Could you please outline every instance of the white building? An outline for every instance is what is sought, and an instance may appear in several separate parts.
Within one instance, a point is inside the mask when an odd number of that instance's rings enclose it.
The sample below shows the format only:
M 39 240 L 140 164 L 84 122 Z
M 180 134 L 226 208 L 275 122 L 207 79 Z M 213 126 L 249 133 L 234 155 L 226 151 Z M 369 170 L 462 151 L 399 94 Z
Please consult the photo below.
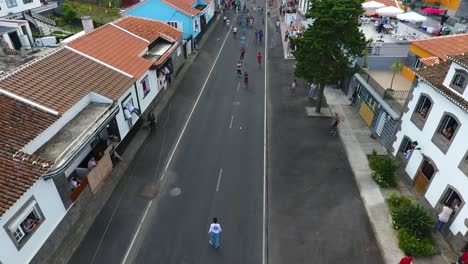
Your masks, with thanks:
M 116 159 L 113 151 L 115 146 L 110 143 L 110 135 L 114 135 L 123 140 L 128 140 L 129 132 L 145 112 L 151 109 L 158 94 L 168 86 L 159 72 L 171 60 L 174 74 L 180 65 L 183 54 L 178 50 L 182 32 L 164 23 L 152 20 L 127 17 L 104 26 L 71 42 L 67 46 L 29 63 L 0 79 L 0 161 L 0 263 L 51 263 L 47 259 L 62 242 L 67 231 L 72 229 L 82 211 L 112 173 L 113 164 Z M 124 108 L 129 108 L 129 103 L 138 110 L 124 116 Z M 89 161 L 94 158 L 99 161 L 91 167 Z
M 401 128 L 396 134 L 396 139 L 393 145 L 393 155 L 401 158 L 405 171 L 417 193 L 426 199 L 429 204 L 438 212 L 444 203 L 453 204 L 459 202 L 458 208 L 444 228 L 443 233 L 458 247 L 464 246 L 468 238 L 468 206 L 465 206 L 468 198 L 468 55 L 448 56 L 448 60 L 414 71 L 419 80 L 417 85 L 412 89 L 406 110 L 401 119 Z
M 0 17 L 2 17 L 22 12 L 28 10 L 40 7 L 42 6 L 42 1 L 40 0 L 3 0 L 5 1 L 0 1 Z

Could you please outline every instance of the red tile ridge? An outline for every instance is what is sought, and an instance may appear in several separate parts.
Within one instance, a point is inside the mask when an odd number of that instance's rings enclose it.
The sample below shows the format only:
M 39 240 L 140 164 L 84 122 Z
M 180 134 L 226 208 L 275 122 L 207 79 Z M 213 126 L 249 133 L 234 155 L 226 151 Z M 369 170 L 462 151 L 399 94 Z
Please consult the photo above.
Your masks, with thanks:
M 100 60 L 88 55 L 69 46 L 65 46 L 66 49 L 77 54 L 93 61 L 108 68 L 121 74 L 125 76 L 130 78 L 134 78 L 134 76 L 126 72 L 108 64 Z
M 113 23 L 117 23 L 119 21 L 124 20 L 129 17 L 132 18 L 143 20 L 149 21 L 152 22 L 159 22 L 165 25 L 167 25 L 167 24 L 159 20 L 153 19 L 142 17 L 140 17 L 129 15 L 114 21 Z M 172 30 L 174 30 L 178 31 L 183 34 L 184 32 L 181 30 L 177 28 L 170 26 Z M 164 34 L 160 32 L 161 36 L 162 35 Z
M 171 3 L 167 0 L 162 0 L 160 1 L 168 5 L 169 5 L 177 10 L 181 11 L 182 12 L 191 17 L 193 17 L 199 13 L 199 10 L 196 9 L 190 6 L 190 11 L 192 11 L 192 13 L 190 13 L 185 10 L 179 6 L 177 6 Z
M 118 21 L 115 21 L 110 23 L 109 24 L 122 31 L 135 37 L 144 41 L 148 43 L 150 43 L 150 41 L 131 32 L 113 23 Z

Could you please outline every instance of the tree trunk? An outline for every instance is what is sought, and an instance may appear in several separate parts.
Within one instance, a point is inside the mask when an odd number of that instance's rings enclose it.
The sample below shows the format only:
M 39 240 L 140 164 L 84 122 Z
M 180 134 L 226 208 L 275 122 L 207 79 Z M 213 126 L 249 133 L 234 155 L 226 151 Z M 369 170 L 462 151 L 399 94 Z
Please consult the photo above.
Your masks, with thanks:
M 320 113 L 321 109 L 323 94 L 324 89 L 325 85 L 322 83 L 320 83 L 319 88 L 317 100 L 316 111 L 318 113 Z

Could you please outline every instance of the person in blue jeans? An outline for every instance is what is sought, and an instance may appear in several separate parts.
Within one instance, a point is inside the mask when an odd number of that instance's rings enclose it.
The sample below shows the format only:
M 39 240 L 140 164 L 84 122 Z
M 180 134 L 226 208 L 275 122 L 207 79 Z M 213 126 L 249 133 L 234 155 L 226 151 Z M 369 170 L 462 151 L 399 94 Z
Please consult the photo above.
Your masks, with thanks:
M 209 232 L 208 232 L 210 236 L 209 244 L 215 248 L 217 249 L 219 247 L 220 243 L 220 232 L 222 232 L 222 230 L 220 224 L 217 223 L 217 219 L 215 216 L 213 219 L 213 223 L 210 225 Z
M 452 215 L 453 211 L 449 204 L 445 203 L 442 209 L 442 212 L 439 214 L 437 222 L 434 228 L 435 230 L 439 231 L 443 228 L 444 224 L 448 222 L 451 215 Z

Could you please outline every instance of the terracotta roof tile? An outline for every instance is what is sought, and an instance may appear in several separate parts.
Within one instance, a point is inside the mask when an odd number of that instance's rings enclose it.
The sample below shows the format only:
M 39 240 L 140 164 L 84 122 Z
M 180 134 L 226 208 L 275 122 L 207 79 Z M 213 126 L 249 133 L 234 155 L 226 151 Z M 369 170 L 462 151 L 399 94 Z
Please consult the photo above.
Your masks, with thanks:
M 114 100 L 118 100 L 124 92 L 128 90 L 136 80 L 125 76 L 109 68 L 66 49 L 60 49 L 58 51 L 33 62 L 23 69 L 16 71 L 0 80 L 0 88 L 21 96 L 63 114 L 91 91 Z
M 197 2 L 197 0 L 162 0 L 160 1 L 171 6 L 190 16 L 194 16 L 198 14 L 201 11 L 191 6 Z
M 461 34 L 436 37 L 418 40 L 411 41 L 411 44 L 424 50 L 430 53 L 434 56 L 436 56 L 443 60 L 447 59 L 446 55 L 451 55 L 463 53 L 468 51 L 468 33 Z
M 468 101 L 463 98 L 462 96 L 443 85 L 444 81 L 449 69 L 452 62 L 450 61 L 441 61 L 432 66 L 428 66 L 423 68 L 412 69 L 415 74 L 432 87 L 451 101 L 466 111 L 468 111 Z M 468 62 L 468 56 L 462 54 L 464 62 Z
M 151 42 L 162 36 L 168 38 L 173 41 L 178 41 L 182 36 L 183 32 L 165 23 L 155 20 L 135 17 L 133 16 L 128 16 L 114 22 L 114 24 L 134 34 Z
M 426 58 L 422 58 L 418 60 L 425 65 L 430 66 L 431 66 L 436 63 L 439 63 L 440 59 L 437 57 L 430 57 Z
M 27 104 L 18 101 L 0 93 L 0 217 L 50 168 L 54 163 L 41 159 L 36 156 L 30 155 L 17 151 L 35 138 L 57 120 L 60 116 L 53 115 Z
M 107 24 L 96 30 L 88 34 L 69 43 L 68 46 L 91 57 L 114 67 L 137 78 L 141 77 L 151 66 L 152 62 L 144 59 L 140 55 L 148 46 L 148 42 L 134 36 L 116 27 L 111 24 Z

